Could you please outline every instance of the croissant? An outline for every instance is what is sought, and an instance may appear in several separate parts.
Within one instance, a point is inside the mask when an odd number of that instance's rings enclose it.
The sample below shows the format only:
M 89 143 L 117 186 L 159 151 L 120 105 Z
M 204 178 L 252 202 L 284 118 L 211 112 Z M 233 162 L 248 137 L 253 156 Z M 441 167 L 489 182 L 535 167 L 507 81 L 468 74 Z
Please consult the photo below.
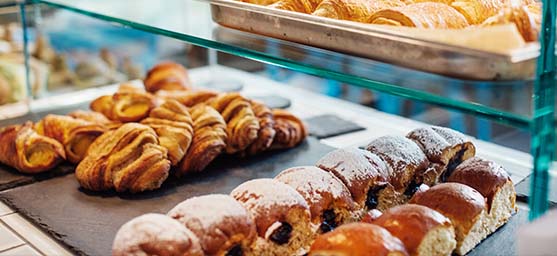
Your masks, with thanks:
M 14 168 L 23 173 L 27 173 L 31 174 L 43 172 L 52 169 L 65 159 L 65 154 L 63 146 L 56 140 L 40 135 L 34 130 L 32 122 L 28 122 L 22 125 L 15 125 L 6 127 L 0 130 L 0 162 Z
M 244 150 L 256 140 L 260 128 L 258 120 L 255 115 L 248 100 L 237 93 L 224 93 L 211 100 L 211 106 L 217 110 L 220 113 L 227 124 L 227 133 L 228 137 L 226 151 L 229 154 L 237 153 Z
M 422 2 L 435 2 L 447 4 L 454 8 L 464 16 L 470 24 L 480 24 L 488 18 L 498 13 L 501 9 L 509 4 L 510 0 L 414 0 L 415 3 Z M 432 12 L 433 15 L 437 12 Z
M 157 97 L 165 99 L 173 99 L 188 107 L 192 107 L 198 104 L 209 101 L 211 99 L 217 96 L 217 93 L 212 91 L 206 90 L 199 90 L 177 91 L 173 91 L 161 90 L 156 93 Z
M 171 62 L 163 62 L 156 65 L 149 70 L 144 81 L 145 89 L 149 92 L 153 93 L 162 90 L 186 90 L 191 89 L 191 82 L 187 70 L 181 65 L 177 63 Z
M 316 7 L 324 0 L 281 0 L 277 2 L 269 6 L 269 7 L 279 9 L 310 14 L 315 11 Z
M 71 112 L 67 115 L 69 116 L 78 119 L 98 124 L 105 126 L 108 129 L 113 129 L 117 128 L 122 125 L 120 122 L 110 121 L 107 117 L 100 113 L 91 111 L 76 110 L 76 111 Z
M 246 149 L 245 153 L 248 155 L 254 155 L 265 151 L 270 148 L 276 133 L 275 129 L 273 127 L 275 123 L 273 117 L 272 111 L 266 106 L 262 103 L 258 101 L 253 100 L 250 102 L 255 115 L 257 118 L 259 123 L 260 129 L 259 128 L 257 139 Z
M 118 92 L 114 94 L 102 96 L 91 102 L 90 107 L 93 111 L 101 113 L 111 120 L 123 122 L 136 122 L 141 120 L 148 116 L 149 112 L 156 106 L 156 100 L 154 96 L 146 93 L 124 92 Z
M 182 159 L 190 146 L 193 134 L 193 121 L 186 107 L 185 107 L 175 100 L 168 100 L 163 104 L 150 112 L 149 117 L 141 121 L 142 124 L 148 125 L 155 130 L 159 138 L 160 144 L 168 150 L 168 157 L 173 166 L 177 165 Z
M 274 127 L 276 134 L 271 146 L 272 149 L 279 149 L 290 148 L 294 147 L 303 141 L 308 135 L 308 131 L 305 124 L 298 118 L 287 111 L 279 109 L 273 109 L 272 113 L 275 121 Z
M 467 27 L 469 25 L 465 17 L 454 8 L 446 4 L 433 2 L 425 2 L 423 3 L 417 3 L 404 6 L 381 10 L 373 14 L 370 19 L 370 23 L 378 24 L 424 28 L 451 29 L 459 29 Z
M 372 15 L 376 12 L 383 9 L 404 6 L 404 2 L 400 0 L 323 0 L 316 8 L 312 15 L 336 19 L 360 22 L 369 22 Z
M 175 173 L 179 176 L 191 172 L 197 172 L 201 171 L 220 154 L 226 147 L 227 134 L 226 131 L 226 123 L 220 114 L 213 108 L 203 104 L 192 107 L 190 111 L 193 120 L 194 134 L 191 145 L 186 155 L 180 164 L 177 172 Z
M 54 115 L 50 114 L 45 117 L 35 125 L 35 130 L 40 134 L 54 139 L 61 143 L 64 147 L 67 158 L 71 163 L 79 163 L 84 158 L 91 143 L 99 136 L 107 130 L 102 124 L 89 122 L 84 120 L 78 119 L 68 116 Z
M 541 25 L 541 5 L 536 3 L 535 4 L 527 5 L 510 6 L 503 9 L 497 14 L 485 20 L 482 24 L 482 26 L 490 26 L 494 25 L 514 23 L 525 41 L 530 42 L 538 40 L 538 36 Z
M 171 164 L 167 157 L 167 151 L 164 147 L 160 146 L 157 136 L 154 130 L 148 126 L 136 123 L 128 123 L 123 125 L 118 129 L 106 132 L 95 140 L 91 145 L 87 155 L 79 164 L 76 169 L 75 175 L 80 185 L 86 189 L 97 191 L 102 191 L 114 189 L 118 192 L 130 191 L 132 193 L 155 189 L 159 188 L 164 181 L 168 176 Z
M 274 3 L 280 0 L 240 0 L 241 2 L 252 3 L 250 4 L 265 5 L 269 5 Z

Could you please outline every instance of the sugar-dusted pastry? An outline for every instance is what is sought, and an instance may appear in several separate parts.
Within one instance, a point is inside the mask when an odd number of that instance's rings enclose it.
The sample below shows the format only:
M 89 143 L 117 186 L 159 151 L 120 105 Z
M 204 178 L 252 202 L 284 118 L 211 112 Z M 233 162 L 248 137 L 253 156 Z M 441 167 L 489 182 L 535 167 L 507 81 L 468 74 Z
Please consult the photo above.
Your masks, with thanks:
M 404 2 L 399 0 L 323 0 L 316 8 L 316 10 L 311 14 L 318 16 L 336 19 L 368 23 L 372 15 L 376 12 L 383 9 L 395 7 L 404 6 Z
M 148 126 L 136 123 L 127 123 L 115 130 L 106 132 L 95 140 L 91 145 L 86 156 L 77 167 L 75 174 L 77 179 L 81 186 L 87 189 L 95 191 L 102 191 L 114 189 L 118 192 L 130 191 L 131 193 L 155 189 L 159 188 L 164 181 L 168 176 L 171 163 L 167 158 L 167 150 L 159 144 L 158 138 L 154 130 Z
M 324 0 L 279 0 L 279 1 L 269 6 L 270 7 L 278 9 L 286 10 L 310 14 L 315 11 L 316 7 Z
M 161 90 L 156 92 L 156 96 L 161 98 L 168 99 L 173 99 L 188 107 L 192 107 L 198 104 L 207 102 L 218 95 L 216 92 L 208 90 L 198 90 L 176 91 Z
M 229 195 L 215 194 L 191 198 L 182 202 L 169 211 L 167 215 L 177 220 L 194 233 L 199 239 L 200 243 L 205 255 L 230 255 L 232 256 L 249 254 L 257 236 L 254 222 L 246 209 Z
M 188 109 L 178 102 L 174 100 L 167 100 L 160 106 L 155 108 L 150 112 L 149 117 L 141 121 L 141 123 L 149 126 L 154 129 L 158 136 L 160 145 L 164 147 L 168 150 L 168 157 L 173 166 L 177 165 L 185 155 L 189 148 L 193 135 L 193 122 Z
M 122 123 L 115 121 L 110 120 L 105 116 L 99 112 L 89 111 L 80 110 L 76 110 L 69 113 L 68 116 L 78 119 L 102 125 L 109 129 L 113 129 L 117 128 L 122 125 Z
M 488 208 L 487 225 L 490 231 L 493 232 L 508 221 L 512 215 L 516 210 L 516 194 L 512 180 L 506 170 L 500 165 L 494 162 L 478 157 L 474 157 L 465 161 L 457 167 L 448 178 L 447 182 L 458 182 L 469 186 L 475 189 L 479 192 L 486 198 Z
M 223 93 L 212 99 L 210 105 L 220 113 L 227 124 L 227 133 L 228 137 L 226 151 L 229 154 L 237 153 L 244 150 L 254 142 L 257 138 L 260 127 L 259 122 L 253 111 L 253 110 L 249 101 L 238 93 Z
M 507 0 L 412 0 L 417 3 L 420 2 L 432 2 L 443 3 L 451 6 L 465 17 L 469 24 L 475 25 L 480 24 L 490 17 L 496 14 L 504 7 L 510 4 L 511 1 Z M 439 14 L 435 12 L 432 12 L 432 14 Z M 519 0 L 515 2 L 523 2 Z
M 64 147 L 57 141 L 48 137 L 40 135 L 34 130 L 32 122 L 27 122 L 22 125 L 14 125 L 6 127 L 0 129 L 0 162 L 14 168 L 23 173 L 27 173 L 32 174 L 47 171 L 53 168 L 65 159 L 65 154 Z
M 304 122 L 294 115 L 289 112 L 285 110 L 279 109 L 273 109 L 272 111 L 274 122 L 274 129 L 276 133 L 273 142 L 271 146 L 272 149 L 279 149 L 290 148 L 294 147 L 304 141 L 304 140 L 308 135 L 308 130 Z
M 165 215 L 151 213 L 142 215 L 131 220 L 121 226 L 117 233 L 113 242 L 112 251 L 112 256 L 147 255 L 184 256 L 184 255 L 193 256 L 200 256 L 204 255 L 199 240 L 194 233 L 177 221 Z
M 219 155 L 225 150 L 227 138 L 226 127 L 226 123 L 220 114 L 213 108 L 203 104 L 194 106 L 190 110 L 191 116 L 193 120 L 194 135 L 193 136 L 192 142 L 186 155 L 181 162 L 176 172 L 176 175 L 180 176 L 187 173 L 201 171 Z
M 162 62 L 156 65 L 148 71 L 145 79 L 144 80 L 145 89 L 149 92 L 153 93 L 162 90 L 187 90 L 191 88 L 191 82 L 187 71 L 185 67 L 180 64 L 173 62 L 168 61 L 166 62 Z
M 369 22 L 375 24 L 412 27 L 438 29 L 461 29 L 469 26 L 469 24 L 465 17 L 454 8 L 444 3 L 432 2 L 424 2 L 422 3 L 415 3 L 404 6 L 385 9 L 376 12 L 370 17 Z
M 102 96 L 91 102 L 90 107 L 93 111 L 101 113 L 111 120 L 122 122 L 136 122 L 141 120 L 148 116 L 150 111 L 156 106 L 156 100 L 154 96 L 146 93 L 124 92 L 118 92 L 114 94 Z
M 514 23 L 525 41 L 530 42 L 538 41 L 538 36 L 541 25 L 541 3 L 535 3 L 530 5 L 517 5 L 507 6 L 502 9 L 496 14 L 486 19 L 481 25 L 484 26 L 489 26 L 505 24 Z
M 307 250 L 311 242 L 312 234 L 310 223 L 310 214 L 309 207 L 305 200 L 296 190 L 285 184 L 273 179 L 255 179 L 243 183 L 232 191 L 231 195 L 247 209 L 253 217 L 256 225 L 258 237 L 253 250 L 254 255 L 294 255 Z
M 386 229 L 394 236 L 400 239 L 408 251 L 411 256 L 441 256 L 450 255 L 456 246 L 455 233 L 451 221 L 440 213 L 425 206 L 414 204 L 407 204 L 394 207 L 387 210 L 380 216 L 370 222 Z
M 401 241 L 397 238 L 393 236 L 385 229 L 376 225 L 365 223 L 351 223 L 342 226 L 331 232 L 318 236 L 312 245 L 308 256 L 329 256 L 327 255 L 343 256 L 347 255 L 354 256 L 367 256 L 371 255 L 378 256 L 404 256 L 409 255 Z
M 325 233 L 345 223 L 351 222 L 355 219 L 354 212 L 358 210 L 357 204 L 354 202 L 348 189 L 342 182 L 331 173 L 313 166 L 303 166 L 290 168 L 282 172 L 274 178 L 290 186 L 303 196 L 310 208 L 312 223 L 316 233 Z
M 272 112 L 269 108 L 259 101 L 251 100 L 250 102 L 255 115 L 257 117 L 260 127 L 257 138 L 244 152 L 248 155 L 254 155 L 265 151 L 270 148 L 275 137 L 276 133 L 274 126 L 275 123 Z
M 37 123 L 35 125 L 35 130 L 40 134 L 54 139 L 61 143 L 64 147 L 67 159 L 69 161 L 73 163 L 79 163 L 85 156 L 89 147 L 97 137 L 98 137 L 108 129 L 104 125 L 74 118 L 69 116 L 65 116 L 49 114 Z

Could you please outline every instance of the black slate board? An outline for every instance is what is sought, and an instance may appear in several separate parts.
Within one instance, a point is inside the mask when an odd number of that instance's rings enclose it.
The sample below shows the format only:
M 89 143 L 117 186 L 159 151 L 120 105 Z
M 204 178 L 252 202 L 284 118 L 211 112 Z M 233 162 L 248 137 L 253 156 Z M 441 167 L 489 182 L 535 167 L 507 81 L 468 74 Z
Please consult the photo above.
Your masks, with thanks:
M 181 182 L 171 179 L 162 186 L 161 190 L 135 195 L 116 195 L 112 193 L 99 194 L 95 193 L 86 193 L 80 189 L 78 184 L 72 174 L 5 191 L 0 194 L 0 199 L 12 207 L 78 254 L 93 255 L 110 255 L 112 242 L 116 232 L 121 225 L 133 218 L 144 213 L 153 212 L 165 213 L 181 201 L 194 196 L 216 193 L 228 193 L 238 185 L 245 181 L 256 178 L 268 178 L 273 177 L 286 168 L 303 165 L 312 165 L 324 155 L 334 149 L 320 143 L 314 138 L 310 137 L 301 145 L 290 150 L 273 152 L 247 159 L 241 159 L 225 158 L 216 160 L 216 164 L 208 167 L 207 171 L 199 175 L 188 177 Z
M 466 255 L 471 256 L 510 256 L 517 255 L 516 246 L 517 232 L 519 227 L 527 223 L 528 221 L 528 211 L 524 210 L 521 210 L 511 218 L 508 223 L 507 223 L 485 239 L 477 246 L 471 251 Z
M 256 100 L 263 102 L 266 106 L 272 109 L 285 109 L 291 106 L 291 101 L 287 98 L 281 96 L 273 95 L 267 95 L 263 96 L 258 96 L 250 97 L 251 99 Z
M 357 124 L 334 115 L 329 114 L 325 114 L 308 118 L 304 120 L 309 126 L 309 134 L 318 138 L 323 139 L 362 130 L 365 130 L 365 128 Z
M 517 200 L 519 201 L 526 202 L 527 204 L 530 194 L 530 190 L 531 176 L 529 176 L 523 180 L 516 185 L 515 188 L 517 195 Z M 557 207 L 557 178 L 555 177 L 550 175 L 550 181 L 549 185 L 550 189 L 549 199 L 550 207 Z

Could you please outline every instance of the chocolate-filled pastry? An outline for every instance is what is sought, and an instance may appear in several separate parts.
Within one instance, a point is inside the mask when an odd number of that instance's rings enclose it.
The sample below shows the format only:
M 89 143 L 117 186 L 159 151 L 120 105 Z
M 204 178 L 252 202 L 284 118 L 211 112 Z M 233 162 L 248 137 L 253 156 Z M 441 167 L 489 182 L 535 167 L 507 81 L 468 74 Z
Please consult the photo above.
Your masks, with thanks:
M 110 120 L 105 116 L 102 114 L 98 112 L 80 110 L 76 110 L 69 113 L 68 116 L 78 119 L 102 125 L 108 129 L 115 129 L 122 125 L 122 123 Z
M 378 209 L 383 210 L 405 202 L 399 198 L 403 198 L 402 194 L 395 191 L 393 187 L 388 183 L 390 172 L 389 168 L 378 156 L 367 151 L 356 148 L 345 148 L 335 150 L 322 157 L 316 164 L 316 166 L 333 174 L 342 181 L 351 193 L 354 200 L 359 206 L 363 210 L 362 214 L 371 209 Z
M 368 23 L 371 16 L 376 12 L 380 10 L 393 7 L 404 6 L 404 2 L 399 0 L 323 0 L 316 8 L 316 9 L 312 14 L 316 16 L 326 17 L 336 19 L 345 20 Z
M 461 183 L 469 186 L 475 189 L 483 195 L 487 200 L 488 212 L 487 224 L 490 232 L 493 232 L 509 220 L 509 219 L 516 210 L 516 194 L 513 183 L 505 169 L 500 165 L 494 162 L 478 157 L 474 157 L 465 161 L 455 169 L 447 181 Z
M 187 71 L 185 67 L 177 63 L 168 61 L 166 62 L 162 62 L 156 65 L 148 71 L 146 77 L 144 81 L 145 89 L 149 92 L 153 93 L 162 90 L 186 90 L 191 89 L 191 82 Z
M 388 8 L 376 12 L 369 18 L 369 23 L 383 25 L 401 26 L 422 28 L 431 29 L 462 29 L 468 27 L 469 24 L 466 18 L 454 8 L 444 3 L 432 2 L 425 2 L 421 3 L 415 3 L 404 6 Z
M 102 191 L 114 189 L 118 192 L 130 191 L 132 193 L 155 189 L 159 188 L 164 181 L 168 177 L 170 166 L 170 162 L 167 158 L 167 150 L 159 144 L 158 138 L 154 130 L 148 126 L 136 123 L 128 123 L 123 125 L 118 129 L 106 132 L 95 140 L 91 145 L 86 156 L 77 167 L 75 175 L 81 186 L 87 189 L 95 191 Z
M 448 128 L 434 126 L 430 127 L 425 127 L 416 129 L 407 134 L 407 137 L 417 143 L 425 154 L 430 162 L 430 169 L 423 173 L 422 177 L 425 184 L 431 186 L 440 182 L 444 182 L 457 165 L 469 158 L 475 156 L 475 146 L 465 135 L 461 133 Z
M 281 172 L 275 179 L 289 185 L 304 197 L 310 208 L 313 227 L 316 233 L 324 233 L 332 230 L 338 226 L 352 221 L 356 218 L 352 212 L 357 210 L 357 206 L 351 196 L 350 192 L 342 182 L 332 174 L 314 166 L 302 166 L 290 168 Z
M 260 129 L 259 122 L 252 109 L 250 102 L 239 94 L 237 93 L 223 93 L 212 99 L 210 105 L 220 113 L 227 124 L 227 133 L 228 137 L 226 151 L 229 154 L 237 153 L 244 150 L 254 142 L 257 138 L 259 129 Z
M 165 99 L 172 99 L 176 100 L 185 106 L 192 107 L 198 104 L 204 103 L 216 97 L 218 93 L 208 90 L 197 90 L 177 91 L 173 91 L 161 90 L 154 94 L 158 97 Z
M 308 205 L 302 196 L 295 190 L 289 186 L 273 179 L 255 179 L 243 183 L 232 191 L 231 195 L 247 209 L 253 217 L 256 225 L 258 237 L 253 252 L 254 255 L 293 255 L 308 249 L 312 237 L 312 233 L 310 223 L 311 218 Z
M 365 223 L 351 223 L 342 226 L 328 233 L 318 236 L 312 245 L 308 256 L 348 255 L 353 256 L 367 256 L 371 255 L 378 256 L 403 256 L 408 254 L 402 242 L 397 238 L 391 235 L 388 231 L 381 227 L 376 225 Z
M 57 141 L 48 137 L 38 134 L 33 128 L 33 122 L 27 122 L 22 125 L 14 125 L 6 127 L 0 129 L 0 162 L 14 168 L 23 173 L 34 174 L 50 170 L 56 166 L 65 159 L 65 154 L 64 147 Z
M 252 245 L 257 237 L 256 232 L 255 224 L 247 211 L 243 206 L 228 195 L 214 194 L 191 198 L 179 204 L 167 213 L 167 215 L 177 220 L 194 233 L 199 239 L 205 255 L 241 256 L 250 252 Z
M 272 112 L 275 123 L 274 124 L 274 128 L 276 132 L 273 142 L 270 149 L 281 149 L 290 148 L 294 147 L 303 141 L 308 135 L 308 130 L 304 122 L 294 115 L 289 112 L 285 110 L 279 109 L 273 109 Z
M 137 122 L 147 117 L 149 113 L 156 105 L 156 100 L 154 96 L 146 93 L 122 92 L 118 92 L 114 94 L 102 96 L 91 102 L 90 107 L 93 111 L 101 113 L 111 120 L 123 122 Z
M 323 0 L 279 0 L 279 1 L 271 5 L 269 5 L 269 7 L 278 9 L 304 13 L 311 14 L 316 8 Z
M 192 142 L 186 155 L 182 160 L 176 173 L 176 175 L 180 176 L 187 173 L 201 171 L 219 155 L 223 152 L 226 146 L 227 137 L 226 130 L 226 123 L 220 114 L 213 108 L 203 104 L 199 104 L 189 110 L 193 120 L 194 135 L 193 136 Z
M 40 134 L 54 139 L 61 143 L 64 147 L 67 159 L 72 163 L 79 163 L 85 156 L 89 147 L 95 139 L 108 129 L 101 124 L 95 123 L 74 118 L 69 116 L 65 116 L 49 114 L 37 123 L 35 125 L 35 130 Z
M 418 145 L 411 140 L 404 137 L 396 136 L 382 136 L 370 142 L 367 146 L 367 150 L 377 155 L 389 166 L 391 171 L 392 171 L 389 182 L 393 185 L 395 190 L 402 192 L 408 197 L 412 196 L 423 182 L 423 175 L 428 170 L 429 162 L 427 158 Z
M 245 154 L 250 155 L 254 155 L 265 151 L 270 148 L 276 134 L 274 127 L 275 122 L 273 118 L 273 114 L 269 108 L 259 101 L 251 100 L 250 102 L 255 115 L 257 118 L 259 123 L 260 129 L 259 128 L 257 139 L 245 150 Z
M 185 155 L 189 148 L 191 143 L 194 130 L 193 129 L 193 122 L 188 109 L 175 100 L 167 100 L 160 106 L 155 108 L 150 112 L 149 117 L 141 121 L 141 123 L 149 126 L 155 130 L 159 138 L 159 144 L 168 150 L 168 157 L 173 166 L 177 165 Z
M 177 221 L 165 215 L 150 213 L 135 218 L 122 225 L 117 233 L 113 242 L 112 251 L 112 256 L 145 255 L 153 255 L 182 256 L 186 255 L 193 256 L 200 256 L 204 255 L 198 238 L 187 228 Z
M 446 217 L 450 219 L 455 229 L 457 245 L 454 252 L 460 255 L 464 255 L 472 249 L 484 239 L 490 233 L 485 225 L 487 211 L 484 197 L 476 190 L 464 184 L 448 182 L 450 183 L 443 183 L 433 186 L 429 190 L 417 192 L 410 201 L 411 204 L 417 204 L 426 206 L 442 214 Z
M 456 246 L 455 233 L 454 228 L 449 219 L 438 212 L 422 205 L 410 204 L 393 207 L 386 211 L 379 217 L 371 223 L 382 227 L 386 229 L 394 236 L 400 239 L 408 251 L 410 255 L 417 256 L 439 256 L 450 255 Z

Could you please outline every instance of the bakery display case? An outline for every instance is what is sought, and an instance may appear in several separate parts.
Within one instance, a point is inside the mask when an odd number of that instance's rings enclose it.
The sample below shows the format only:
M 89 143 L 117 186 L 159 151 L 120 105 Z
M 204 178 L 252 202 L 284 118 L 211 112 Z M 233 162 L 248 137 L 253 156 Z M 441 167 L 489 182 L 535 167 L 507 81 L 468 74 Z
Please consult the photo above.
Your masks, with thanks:
M 355 255 L 370 251 L 391 255 L 516 255 L 517 230 L 540 217 L 557 202 L 550 192 L 554 170 L 555 2 L 523 0 L 470 13 L 468 8 L 438 1 L 377 1 L 370 7 L 361 0 L 352 0 L 353 8 L 342 7 L 346 0 L 301 1 L 169 0 L 160 5 L 146 0 L 133 1 L 37 0 L 20 3 L 22 62 L 28 113 L 0 122 L 0 200 L 39 228 L 71 254 L 96 255 L 164 254 L 209 255 L 320 255 L 333 252 Z M 306 90 L 318 80 L 328 85 L 341 82 L 348 95 L 372 95 L 376 100 L 369 104 L 378 110 Z M 493 130 L 523 132 L 529 153 L 526 144 L 511 148 L 491 138 Z M 460 129 L 451 120 L 459 119 L 472 121 L 476 130 Z M 449 113 L 451 121 L 435 121 L 429 109 Z M 301 86 L 281 77 L 278 73 L 301 77 Z M 357 242 L 358 247 L 336 242 L 340 236 Z M 484 0 L 472 8 L 483 8 Z

